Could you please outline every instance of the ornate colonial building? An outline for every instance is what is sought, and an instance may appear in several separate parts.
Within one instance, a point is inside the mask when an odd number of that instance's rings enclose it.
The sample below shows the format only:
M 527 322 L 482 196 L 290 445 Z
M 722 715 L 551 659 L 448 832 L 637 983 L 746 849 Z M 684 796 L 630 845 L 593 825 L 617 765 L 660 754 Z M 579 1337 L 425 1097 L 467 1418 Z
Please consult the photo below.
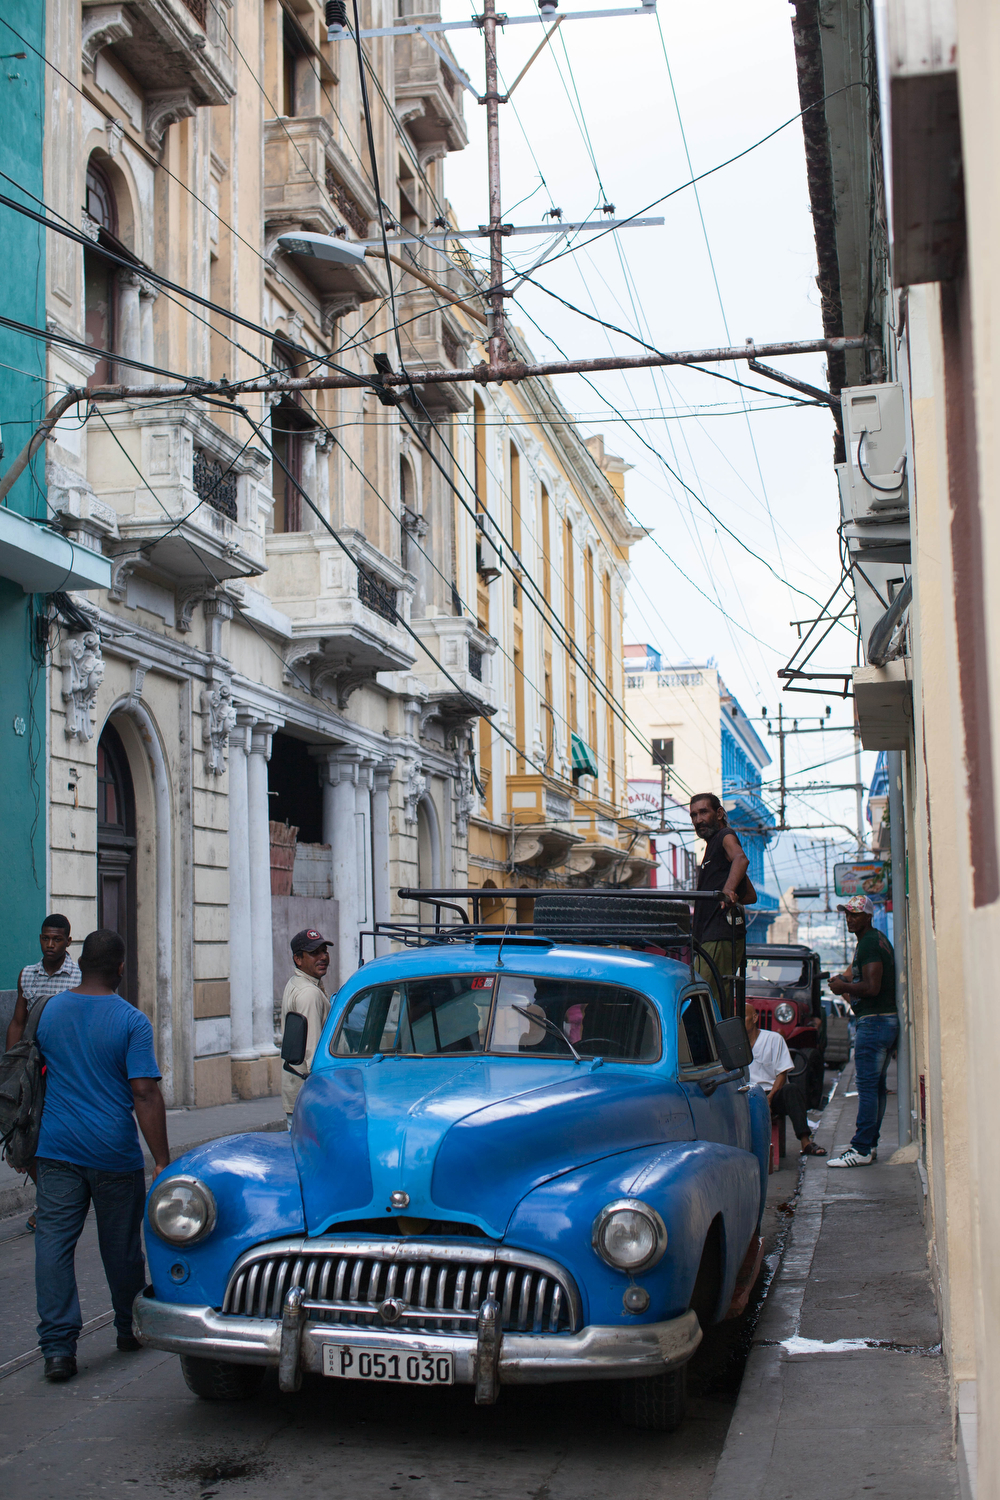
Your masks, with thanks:
M 127 994 L 153 1018 L 169 1099 L 203 1105 L 277 1089 L 273 1009 L 289 970 L 288 935 L 313 924 L 334 938 L 334 983 L 375 952 L 371 926 L 404 910 L 400 886 L 645 878 L 644 847 L 627 819 L 620 673 L 622 601 L 632 530 L 621 505 L 623 465 L 580 437 L 547 381 L 505 390 L 416 382 L 401 405 L 373 387 L 218 399 L 129 399 L 71 412 L 48 444 L 45 483 L 49 514 L 70 539 L 112 560 L 111 588 L 49 595 L 47 905 L 67 912 L 78 935 L 98 924 L 120 928 L 128 942 Z M 414 33 L 367 42 L 367 114 L 353 47 L 331 45 L 317 0 L 49 0 L 44 197 L 53 218 L 86 238 L 47 234 L 48 378 L 57 386 L 311 373 L 329 367 L 372 375 L 374 353 L 415 368 L 456 368 L 477 359 L 484 320 L 468 260 L 414 243 L 379 254 L 380 219 L 394 238 L 448 226 L 443 158 L 466 144 L 458 83 L 439 55 Z M 334 261 L 311 255 L 310 233 L 372 248 Z M 382 0 L 362 7 L 365 25 L 392 26 L 394 8 Z M 400 23 L 433 19 L 403 3 Z

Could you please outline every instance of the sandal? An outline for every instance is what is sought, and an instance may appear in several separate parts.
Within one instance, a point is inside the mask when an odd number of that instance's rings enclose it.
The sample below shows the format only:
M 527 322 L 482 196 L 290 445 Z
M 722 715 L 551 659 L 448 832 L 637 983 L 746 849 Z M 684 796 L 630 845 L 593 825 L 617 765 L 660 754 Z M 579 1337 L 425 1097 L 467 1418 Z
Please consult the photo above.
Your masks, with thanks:
M 36 1216 L 33 1211 L 26 1222 L 26 1230 L 34 1234 L 37 1226 L 36 1221 Z
M 811 1139 L 808 1143 L 800 1148 L 801 1155 L 806 1156 L 816 1156 L 825 1157 L 828 1152 Z

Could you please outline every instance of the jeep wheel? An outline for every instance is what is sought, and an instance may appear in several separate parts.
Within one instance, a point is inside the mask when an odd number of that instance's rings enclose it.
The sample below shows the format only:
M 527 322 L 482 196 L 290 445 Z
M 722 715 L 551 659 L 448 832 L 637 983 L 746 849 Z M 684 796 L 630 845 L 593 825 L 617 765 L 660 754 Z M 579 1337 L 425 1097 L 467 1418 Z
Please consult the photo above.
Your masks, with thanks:
M 635 1429 L 668 1432 L 676 1430 L 683 1422 L 686 1404 L 686 1368 L 682 1367 L 660 1375 L 619 1382 L 619 1416 L 626 1425 Z
M 189 1389 L 200 1398 L 218 1401 L 233 1401 L 250 1399 L 257 1394 L 263 1381 L 265 1370 L 261 1366 L 231 1363 L 185 1355 L 179 1355 L 183 1377 Z

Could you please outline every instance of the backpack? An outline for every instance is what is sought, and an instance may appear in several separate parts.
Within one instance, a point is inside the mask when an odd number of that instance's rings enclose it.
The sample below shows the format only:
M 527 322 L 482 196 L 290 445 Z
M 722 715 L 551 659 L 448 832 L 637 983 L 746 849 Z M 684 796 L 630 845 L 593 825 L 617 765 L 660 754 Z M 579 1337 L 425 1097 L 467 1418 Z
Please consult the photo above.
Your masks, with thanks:
M 29 1014 L 22 1037 L 0 1060 L 0 1139 L 3 1149 L 3 1156 L 16 1171 L 24 1172 L 36 1154 L 45 1094 L 44 1063 L 35 1039 L 39 1020 L 49 997 L 37 1001 Z

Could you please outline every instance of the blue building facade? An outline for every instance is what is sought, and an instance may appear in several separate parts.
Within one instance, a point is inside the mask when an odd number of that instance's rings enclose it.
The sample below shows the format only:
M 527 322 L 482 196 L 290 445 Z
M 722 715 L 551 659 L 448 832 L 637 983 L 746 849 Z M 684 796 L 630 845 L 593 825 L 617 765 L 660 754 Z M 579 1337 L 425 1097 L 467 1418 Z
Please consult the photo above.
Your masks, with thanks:
M 770 761 L 770 757 L 736 699 L 723 688 L 720 697 L 720 720 L 722 795 L 729 822 L 738 834 L 749 861 L 749 875 L 758 893 L 757 905 L 748 914 L 748 940 L 764 942 L 767 929 L 779 909 L 778 897 L 765 889 L 765 852 L 772 836 L 775 819 L 762 797 L 762 770 Z
M 0 570 L 0 742 L 4 774 L 0 779 L 0 906 L 5 916 L 0 928 L 0 988 L 13 988 L 21 965 L 38 959 L 37 937 L 46 902 L 46 782 L 45 641 L 38 620 L 44 616 L 44 597 L 26 592 L 21 582 Z M 4 182 L 4 192 L 31 207 L 38 207 L 28 195 L 43 196 L 43 150 L 45 7 L 43 0 L 5 0 L 0 19 L 0 51 L 8 55 L 0 72 L 4 123 L 0 141 L 1 169 L 26 191 Z M 44 343 L 8 328 L 0 328 L 0 425 L 5 451 L 0 461 L 0 473 L 21 450 L 44 413 L 46 358 Z M 0 261 L 6 269 L 3 303 L 7 317 L 43 330 L 45 326 L 46 248 L 44 228 L 7 208 L 0 210 Z M 9 491 L 4 503 L 9 510 L 34 519 L 46 516 L 44 447 Z

